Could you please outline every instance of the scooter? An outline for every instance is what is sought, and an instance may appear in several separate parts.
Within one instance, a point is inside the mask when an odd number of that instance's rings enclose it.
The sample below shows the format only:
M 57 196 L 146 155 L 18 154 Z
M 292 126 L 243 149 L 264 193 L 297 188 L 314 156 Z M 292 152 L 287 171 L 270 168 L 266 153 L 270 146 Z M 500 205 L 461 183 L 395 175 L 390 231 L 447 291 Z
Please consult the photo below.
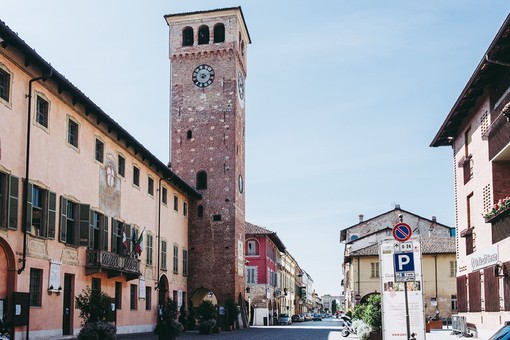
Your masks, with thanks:
M 0 340 L 9 340 L 10 338 L 10 333 L 11 323 L 4 323 L 2 319 L 0 317 Z
M 352 333 L 356 334 L 356 333 L 352 327 L 352 322 L 351 318 L 346 315 L 341 315 L 340 317 L 344 323 L 344 327 L 341 330 L 341 335 L 344 337 L 348 337 L 350 333 Z

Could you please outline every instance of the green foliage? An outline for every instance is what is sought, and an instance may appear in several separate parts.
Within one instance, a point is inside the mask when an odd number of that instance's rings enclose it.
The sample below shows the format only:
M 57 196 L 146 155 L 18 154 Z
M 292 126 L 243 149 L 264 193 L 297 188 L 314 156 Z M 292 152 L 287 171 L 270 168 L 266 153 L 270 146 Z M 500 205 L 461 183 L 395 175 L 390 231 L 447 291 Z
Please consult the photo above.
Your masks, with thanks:
M 184 329 L 184 326 L 175 319 L 178 317 L 177 307 L 177 303 L 169 297 L 165 302 L 163 306 L 163 311 L 154 330 L 154 334 L 167 338 L 171 338 L 176 337 L 180 335 Z
M 362 303 L 357 305 L 356 305 L 352 313 L 352 319 L 355 320 L 363 320 L 363 318 L 367 305 L 366 303 Z
M 78 335 L 78 340 L 112 340 L 116 339 L 116 327 L 112 324 L 108 322 L 100 321 L 95 322 L 89 322 L 84 325 L 80 331 Z
M 216 312 L 216 308 L 211 301 L 207 300 L 205 300 L 198 306 L 196 311 L 199 317 L 203 320 L 208 320 L 215 319 Z
M 374 332 L 382 332 L 382 324 L 381 301 L 381 295 L 371 295 L 367 302 L 367 306 L 364 313 L 363 318 L 364 322 L 371 327 Z
M 224 304 L 227 315 L 227 324 L 231 326 L 234 326 L 234 324 L 238 319 L 240 312 L 239 308 L 235 302 L 232 298 L 229 298 L 225 300 L 225 304 Z
M 82 290 L 82 293 L 75 298 L 76 306 L 80 311 L 80 316 L 83 320 L 82 325 L 86 325 L 87 323 L 106 322 L 112 319 L 112 314 L 110 302 L 112 298 L 102 291 L 92 290 L 89 286 Z
M 333 299 L 332 302 L 332 314 L 335 314 L 337 310 L 338 306 L 337 308 L 337 303 L 336 299 Z

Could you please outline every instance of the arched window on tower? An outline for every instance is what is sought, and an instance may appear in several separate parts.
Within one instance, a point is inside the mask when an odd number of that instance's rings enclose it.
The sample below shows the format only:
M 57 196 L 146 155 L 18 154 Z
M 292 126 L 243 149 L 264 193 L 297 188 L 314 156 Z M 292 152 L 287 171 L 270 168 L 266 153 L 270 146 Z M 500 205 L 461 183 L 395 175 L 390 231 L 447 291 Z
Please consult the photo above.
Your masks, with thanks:
M 192 27 L 185 27 L 182 32 L 183 44 L 183 46 L 192 46 L 194 43 L 194 32 Z
M 204 44 L 209 44 L 210 38 L 209 26 L 204 25 L 200 27 L 198 33 L 198 43 L 199 45 Z
M 192 132 L 193 131 L 189 130 L 187 132 L 187 138 L 188 140 L 192 139 Z
M 204 171 L 200 171 L 197 173 L 196 182 L 196 186 L 197 190 L 202 190 L 207 189 L 207 173 Z
M 214 43 L 221 43 L 225 41 L 225 28 L 224 24 L 220 23 L 214 26 Z
M 198 218 L 203 218 L 204 210 L 203 206 L 202 205 L 198 205 L 197 210 L 197 214 Z

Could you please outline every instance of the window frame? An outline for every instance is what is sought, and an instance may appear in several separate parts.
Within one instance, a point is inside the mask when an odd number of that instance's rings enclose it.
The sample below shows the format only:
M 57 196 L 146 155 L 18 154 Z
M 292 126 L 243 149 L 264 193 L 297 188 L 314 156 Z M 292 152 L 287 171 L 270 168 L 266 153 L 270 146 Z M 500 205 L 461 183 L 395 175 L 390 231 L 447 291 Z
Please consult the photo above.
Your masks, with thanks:
M 75 118 L 70 115 L 67 115 L 66 134 L 66 145 L 75 150 L 78 151 L 80 150 L 80 141 L 79 143 L 80 137 L 79 139 L 80 131 L 80 123 Z M 76 131 L 75 132 L 71 131 L 74 127 L 76 127 Z
M 152 233 L 147 232 L 146 247 L 146 265 L 148 266 L 152 266 L 153 264 L 153 237 Z
M 183 265 L 182 271 L 182 275 L 186 277 L 188 276 L 188 250 L 186 249 L 182 249 L 182 267 Z
M 164 186 L 162 186 L 162 203 L 165 205 L 167 205 L 168 201 L 168 189 Z
M 179 256 L 178 258 L 179 252 L 179 248 L 178 244 L 174 243 L 173 246 L 173 272 L 174 274 L 178 274 L 178 268 Z
M 120 177 L 125 178 L 125 169 L 126 159 L 121 153 L 117 154 L 117 173 Z
M 379 262 L 371 262 L 371 273 L 370 278 L 372 278 L 376 279 L 380 278 L 380 267 Z
M 161 256 L 161 270 L 166 271 L 167 271 L 167 241 L 165 240 L 161 240 L 161 250 L 160 248 Z
M 154 184 L 155 182 L 153 177 L 149 175 L 148 174 L 147 181 L 147 194 L 148 192 L 149 196 L 154 197 Z
M 173 208 L 175 212 L 178 212 L 179 210 L 179 202 L 178 204 L 179 200 L 178 197 L 175 193 L 173 196 Z
M 10 71 L 4 64 L 0 62 L 0 71 L 5 73 L 3 74 L 5 74 L 7 78 L 5 83 L 6 89 L 6 95 L 2 96 L 0 92 L 0 102 L 7 106 L 7 107 L 11 108 L 12 98 L 12 91 L 13 75 Z
M 38 268 L 30 268 L 30 272 L 29 293 L 30 294 L 29 303 L 30 307 L 42 307 L 42 290 L 43 270 Z
M 96 136 L 95 137 L 94 156 L 94 160 L 97 162 L 101 164 L 104 164 L 105 154 L 105 144 L 103 140 L 100 137 Z M 98 150 L 98 146 L 102 147 L 101 148 L 101 150 Z
M 44 130 L 47 131 L 49 130 L 49 126 L 51 103 L 45 94 L 44 94 L 40 92 L 36 92 L 35 97 L 36 95 L 36 99 L 34 102 L 34 120 L 35 124 Z M 46 106 L 46 111 L 44 112 L 40 112 L 40 103 L 44 102 Z M 40 120 L 41 114 L 44 116 L 44 121 Z
M 130 284 L 130 310 L 137 310 L 138 306 L 137 305 L 138 296 L 137 294 L 138 288 L 136 284 Z
M 137 188 L 140 188 L 140 175 L 141 171 L 139 167 L 137 165 L 133 164 L 133 172 L 132 185 Z

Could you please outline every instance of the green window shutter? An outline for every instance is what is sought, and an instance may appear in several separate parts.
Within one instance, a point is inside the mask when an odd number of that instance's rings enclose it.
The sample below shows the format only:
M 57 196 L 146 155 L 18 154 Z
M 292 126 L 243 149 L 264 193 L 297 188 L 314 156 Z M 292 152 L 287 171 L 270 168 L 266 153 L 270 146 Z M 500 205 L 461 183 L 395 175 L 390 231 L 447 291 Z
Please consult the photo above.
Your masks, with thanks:
M 51 239 L 55 239 L 56 216 L 56 193 L 54 192 L 49 192 L 49 197 L 48 212 L 47 216 L 48 216 L 47 226 L 48 225 L 47 237 Z
M 108 229 L 109 225 L 108 222 L 108 218 L 107 216 L 103 216 L 103 222 L 101 227 L 103 228 L 102 237 L 103 235 L 102 242 L 102 250 L 107 251 L 108 251 Z
M 88 227 L 89 229 L 89 233 L 88 248 L 90 249 L 94 249 L 95 241 L 95 230 L 94 226 L 97 220 L 98 216 L 102 216 L 96 212 L 92 210 L 90 210 L 90 219 Z M 100 228 L 100 224 L 96 227 Z
M 60 208 L 61 212 L 60 215 L 60 228 L 59 241 L 65 243 L 67 243 L 67 199 L 66 199 L 62 196 L 61 195 L 60 202 Z
M 113 253 L 117 253 L 118 251 L 117 234 L 117 230 L 119 223 L 120 222 L 112 218 L 112 233 L 111 248 L 111 252 Z
M 81 246 L 85 246 L 85 247 L 89 245 L 89 238 L 93 238 L 93 234 L 89 235 L 90 229 L 90 205 L 83 204 L 79 204 L 79 229 L 80 227 L 79 236 L 79 243 L 77 243 Z
M 10 229 L 17 230 L 18 222 L 18 208 L 19 186 L 19 178 L 11 175 L 9 181 L 9 199 L 8 222 L 8 228 Z
M 125 227 L 126 236 L 127 240 L 127 249 L 126 247 L 125 252 L 127 255 L 131 254 L 131 253 L 133 249 L 133 245 L 131 241 L 131 234 L 132 226 L 128 224 L 126 224 Z
M 27 231 L 30 232 L 32 231 L 32 200 L 33 188 L 33 184 L 29 183 L 30 182 L 25 182 L 25 185 L 28 185 L 27 194 L 27 196 L 26 201 L 27 199 L 26 221 L 25 226 L 22 226 L 22 229 Z

